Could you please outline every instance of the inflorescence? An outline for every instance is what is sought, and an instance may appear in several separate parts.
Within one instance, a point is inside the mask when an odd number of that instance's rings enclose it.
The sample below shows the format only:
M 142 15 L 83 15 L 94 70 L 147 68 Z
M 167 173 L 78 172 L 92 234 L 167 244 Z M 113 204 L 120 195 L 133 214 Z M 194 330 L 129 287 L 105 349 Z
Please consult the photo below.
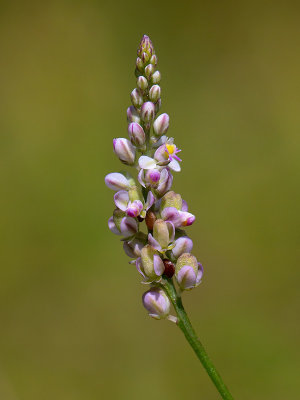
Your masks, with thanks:
M 203 274 L 203 267 L 191 253 L 193 246 L 192 240 L 188 237 L 183 228 L 192 224 L 195 220 L 195 216 L 188 211 L 188 205 L 180 195 L 171 190 L 173 179 L 172 173 L 181 171 L 179 154 L 181 150 L 177 148 L 172 137 L 166 137 L 169 126 L 169 115 L 165 113 L 158 116 L 161 105 L 160 73 L 157 69 L 157 58 L 150 38 L 144 34 L 137 52 L 136 68 L 137 86 L 130 94 L 132 104 L 127 110 L 128 132 L 129 139 L 119 138 L 113 140 L 113 150 L 123 164 L 134 167 L 138 172 L 136 179 L 126 171 L 108 174 L 105 178 L 105 182 L 108 187 L 116 192 L 114 196 L 115 209 L 108 223 L 109 228 L 114 234 L 122 236 L 124 252 L 132 259 L 131 264 L 135 264 L 138 271 L 143 278 L 142 283 L 148 283 L 153 286 L 143 295 L 143 303 L 150 316 L 157 319 L 167 318 L 174 320 L 169 314 L 170 310 L 170 301 L 163 288 L 163 280 L 174 276 L 180 290 L 189 290 L 199 285 Z M 145 222 L 147 234 L 140 229 Z

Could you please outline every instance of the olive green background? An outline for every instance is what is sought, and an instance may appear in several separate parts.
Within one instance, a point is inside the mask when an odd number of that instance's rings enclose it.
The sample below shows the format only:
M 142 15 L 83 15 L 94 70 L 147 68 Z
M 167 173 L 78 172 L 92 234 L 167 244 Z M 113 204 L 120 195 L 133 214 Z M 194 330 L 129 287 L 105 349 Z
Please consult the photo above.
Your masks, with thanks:
M 129 93 L 135 87 L 134 66 L 137 46 L 144 32 L 151 36 L 159 58 L 159 68 L 162 74 L 162 111 L 170 114 L 170 134 L 182 150 L 182 172 L 175 175 L 174 189 L 183 195 L 197 219 L 189 231 L 194 241 L 194 253 L 206 268 L 203 282 L 198 289 L 184 294 L 184 302 L 195 328 L 236 400 L 295 400 L 299 395 L 299 154 L 300 103 L 299 8 L 293 1 L 261 1 L 107 2 L 89 1 L 0 2 L 0 185 L 0 398 L 4 400 L 189 399 L 215 400 L 219 396 L 179 330 L 168 321 L 155 321 L 148 317 L 140 302 L 144 288 L 134 267 L 129 265 L 118 238 L 108 231 L 107 220 L 113 211 L 112 192 L 104 186 L 104 175 L 122 168 L 112 151 L 112 138 L 126 136 L 126 109 L 130 103 Z

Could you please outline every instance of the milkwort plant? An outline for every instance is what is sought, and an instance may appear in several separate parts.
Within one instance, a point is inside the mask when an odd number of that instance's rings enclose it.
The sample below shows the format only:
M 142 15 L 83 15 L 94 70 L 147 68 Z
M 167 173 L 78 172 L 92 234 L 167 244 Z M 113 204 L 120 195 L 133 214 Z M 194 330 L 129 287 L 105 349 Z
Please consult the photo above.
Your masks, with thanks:
M 197 337 L 182 304 L 181 297 L 182 292 L 193 289 L 201 283 L 204 268 L 192 253 L 193 243 L 184 230 L 195 221 L 195 216 L 189 212 L 187 203 L 180 195 L 172 190 L 173 174 L 181 170 L 179 154 L 181 151 L 175 143 L 174 138 L 167 136 L 169 127 L 169 115 L 165 113 L 159 114 L 161 106 L 161 87 L 159 86 L 161 75 L 157 68 L 157 56 L 150 38 L 144 35 L 138 48 L 135 73 L 137 86 L 130 94 L 132 104 L 127 110 L 128 138 L 117 138 L 113 140 L 113 150 L 121 162 L 137 171 L 137 178 L 125 171 L 109 173 L 105 178 L 106 185 L 115 192 L 114 197 L 115 208 L 108 222 L 108 227 L 113 233 L 122 237 L 124 253 L 131 258 L 130 263 L 135 265 L 142 278 L 142 283 L 151 285 L 142 298 L 143 304 L 149 315 L 156 319 L 169 319 L 179 326 L 217 388 L 223 399 L 233 399 Z M 171 302 L 178 316 L 170 315 Z M 144 225 L 147 234 L 140 229 Z M 177 290 L 173 282 L 177 283 Z

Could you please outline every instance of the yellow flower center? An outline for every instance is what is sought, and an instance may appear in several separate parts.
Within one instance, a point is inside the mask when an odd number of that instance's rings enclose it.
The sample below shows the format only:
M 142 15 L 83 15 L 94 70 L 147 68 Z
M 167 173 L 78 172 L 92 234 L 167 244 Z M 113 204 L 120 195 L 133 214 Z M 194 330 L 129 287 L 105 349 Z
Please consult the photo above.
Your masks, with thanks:
M 166 148 L 167 148 L 169 154 L 172 155 L 175 153 L 176 147 L 174 144 L 166 144 Z

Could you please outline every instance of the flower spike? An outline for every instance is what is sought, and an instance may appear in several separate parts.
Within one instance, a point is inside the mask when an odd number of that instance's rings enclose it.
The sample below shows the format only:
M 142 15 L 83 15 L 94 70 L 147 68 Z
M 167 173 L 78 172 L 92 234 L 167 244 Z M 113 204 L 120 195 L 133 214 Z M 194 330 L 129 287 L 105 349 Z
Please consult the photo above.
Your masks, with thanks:
M 176 323 L 183 332 L 222 396 L 224 400 L 233 400 L 233 399 L 196 336 L 182 304 L 181 293 L 199 286 L 203 275 L 203 266 L 191 252 L 194 247 L 193 242 L 183 229 L 193 224 L 196 218 L 188 209 L 188 205 L 181 195 L 172 190 L 173 172 L 180 172 L 182 159 L 178 155 L 181 151 L 175 143 L 173 137 L 168 137 L 170 118 L 167 113 L 159 114 L 162 104 L 161 97 L 162 91 L 160 85 L 161 75 L 157 67 L 158 59 L 152 42 L 148 36 L 144 34 L 138 48 L 135 66 L 136 86 L 130 93 L 131 104 L 127 109 L 127 126 L 128 138 L 117 138 L 113 140 L 113 149 L 122 164 L 137 170 L 137 177 L 133 178 L 128 172 L 113 172 L 106 175 L 105 180 L 106 186 L 115 192 L 113 199 L 115 208 L 108 222 L 108 227 L 111 232 L 121 237 L 125 254 L 132 260 L 128 263 L 134 265 L 142 278 L 142 283 L 151 285 L 150 289 L 145 292 L 142 298 L 143 305 L 151 317 L 158 320 L 166 319 Z M 177 317 L 170 315 L 171 302 L 177 314 Z

